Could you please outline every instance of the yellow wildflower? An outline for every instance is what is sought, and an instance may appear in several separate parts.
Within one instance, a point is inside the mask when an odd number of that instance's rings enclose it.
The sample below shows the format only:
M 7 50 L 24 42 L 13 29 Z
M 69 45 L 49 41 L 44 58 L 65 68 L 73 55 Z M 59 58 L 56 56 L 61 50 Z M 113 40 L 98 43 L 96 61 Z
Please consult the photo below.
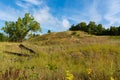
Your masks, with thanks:
M 73 74 L 70 73 L 68 69 L 66 72 L 66 80 L 73 80 L 74 77 Z
M 88 68 L 90 69 L 87 69 L 87 74 L 91 74 L 92 70 L 93 69 Z
M 111 75 L 110 80 L 115 80 Z

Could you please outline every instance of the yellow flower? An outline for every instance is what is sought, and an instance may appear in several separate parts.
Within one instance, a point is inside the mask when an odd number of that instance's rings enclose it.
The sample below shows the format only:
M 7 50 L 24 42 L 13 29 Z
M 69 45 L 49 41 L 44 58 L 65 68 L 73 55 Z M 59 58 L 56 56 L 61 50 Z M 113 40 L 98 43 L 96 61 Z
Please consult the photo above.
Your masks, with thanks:
M 88 68 L 90 69 L 87 69 L 87 74 L 91 74 L 92 70 L 93 69 Z
M 111 75 L 110 80 L 115 80 Z
M 73 74 L 70 73 L 68 69 L 66 72 L 66 80 L 73 80 L 74 77 Z

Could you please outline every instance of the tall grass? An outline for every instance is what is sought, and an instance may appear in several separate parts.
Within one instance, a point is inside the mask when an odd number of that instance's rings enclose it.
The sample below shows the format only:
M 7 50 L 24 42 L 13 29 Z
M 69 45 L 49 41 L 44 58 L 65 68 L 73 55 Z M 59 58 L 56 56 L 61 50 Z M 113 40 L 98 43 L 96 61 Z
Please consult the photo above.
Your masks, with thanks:
M 69 34 L 67 38 L 65 34 L 61 33 L 66 37 L 62 38 L 58 39 L 54 38 L 53 42 L 56 41 L 55 43 L 51 44 L 51 39 L 47 37 L 49 39 L 45 41 L 31 41 L 23 42 L 23 44 L 30 48 L 34 49 L 37 53 L 36 55 L 29 57 L 23 57 L 12 55 L 7 54 L 2 51 L 6 50 L 14 52 L 22 52 L 20 51 L 22 50 L 17 47 L 19 43 L 0 43 L 3 46 L 0 46 L 0 72 L 0 80 L 5 80 L 9 79 L 14 80 L 113 80 L 120 80 L 120 46 L 118 41 L 112 39 L 112 40 L 106 37 L 95 37 L 97 36 L 79 37 L 79 38 L 70 33 Z M 28 55 L 29 53 L 25 51 L 21 51 Z M 52 34 L 55 38 L 59 35 L 55 36 L 57 34 Z M 70 37 L 71 34 L 74 37 Z M 51 34 L 50 35 L 49 37 L 51 37 Z M 61 44 L 56 44 L 59 43 Z

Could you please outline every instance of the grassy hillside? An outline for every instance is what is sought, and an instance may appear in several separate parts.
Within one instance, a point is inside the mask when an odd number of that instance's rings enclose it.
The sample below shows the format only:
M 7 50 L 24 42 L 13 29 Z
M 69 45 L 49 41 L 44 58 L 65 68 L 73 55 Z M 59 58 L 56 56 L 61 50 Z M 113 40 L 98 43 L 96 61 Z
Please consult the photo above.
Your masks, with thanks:
M 22 44 L 23 44 L 27 47 L 35 51 L 37 53 L 33 54 L 26 50 L 19 48 L 19 44 L 21 44 L 22 43 L 15 43 L 1 42 L 0 45 L 0 63 L 1 67 L 0 68 L 0 80 L 120 80 L 120 40 L 119 36 L 111 36 L 113 37 L 107 36 L 98 36 L 90 35 L 84 32 L 77 31 L 71 32 L 73 31 L 65 31 L 67 32 L 52 33 L 39 36 L 35 37 L 23 42 Z M 5 52 L 13 52 L 13 54 L 7 53 Z M 23 54 L 24 55 L 16 55 L 17 54 Z M 24 56 L 25 53 L 25 55 L 29 55 L 28 56 Z

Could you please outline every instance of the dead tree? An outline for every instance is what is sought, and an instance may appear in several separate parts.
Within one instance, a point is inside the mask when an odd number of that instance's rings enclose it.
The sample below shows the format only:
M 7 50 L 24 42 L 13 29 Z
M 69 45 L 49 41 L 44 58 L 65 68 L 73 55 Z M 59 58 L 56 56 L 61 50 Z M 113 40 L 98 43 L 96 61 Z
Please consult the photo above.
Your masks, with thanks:
M 35 53 L 36 52 L 31 49 L 27 47 L 22 44 L 21 44 L 18 46 L 22 49 L 29 51 L 30 53 L 34 53 L 35 55 Z
M 14 52 L 4 51 L 4 53 L 5 53 L 18 56 L 30 57 L 31 55 L 18 53 Z

